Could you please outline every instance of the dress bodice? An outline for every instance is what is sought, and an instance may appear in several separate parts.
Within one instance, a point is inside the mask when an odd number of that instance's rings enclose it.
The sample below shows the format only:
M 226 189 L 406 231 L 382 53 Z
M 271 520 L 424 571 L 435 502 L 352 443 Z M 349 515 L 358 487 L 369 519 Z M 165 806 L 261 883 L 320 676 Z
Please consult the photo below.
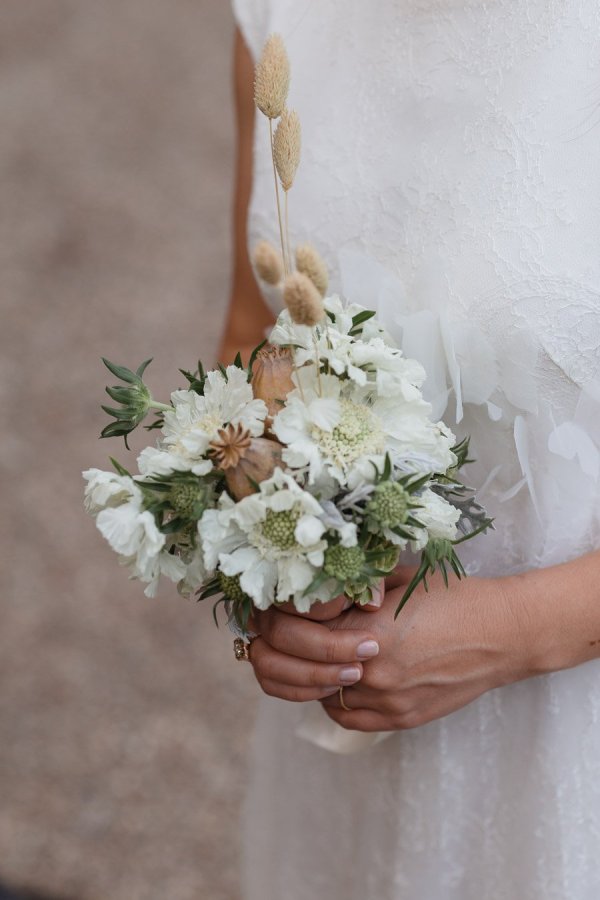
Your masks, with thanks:
M 236 0 L 237 13 L 253 55 L 257 55 L 267 35 L 275 30 L 284 36 L 293 68 L 289 105 L 298 110 L 303 128 L 302 163 L 289 199 L 292 242 L 311 240 L 328 260 L 332 289 L 377 310 L 407 354 L 419 358 L 428 371 L 427 397 L 457 434 L 470 433 L 478 465 L 469 473 L 496 519 L 497 534 L 465 549 L 471 570 L 507 571 L 566 559 L 596 545 L 600 537 L 597 490 L 600 462 L 600 175 L 597 148 L 600 125 L 600 8 L 594 0 L 379 0 L 376 4 L 360 1 Z M 258 118 L 255 136 L 254 184 L 248 224 L 250 245 L 263 237 L 278 240 L 266 119 Z

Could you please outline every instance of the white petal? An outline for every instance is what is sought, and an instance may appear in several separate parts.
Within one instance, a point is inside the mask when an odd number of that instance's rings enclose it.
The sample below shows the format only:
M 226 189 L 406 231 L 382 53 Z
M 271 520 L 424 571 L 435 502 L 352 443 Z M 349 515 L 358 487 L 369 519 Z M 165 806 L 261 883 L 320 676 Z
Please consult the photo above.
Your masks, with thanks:
M 297 523 L 294 534 L 297 542 L 303 547 L 311 547 L 319 541 L 325 530 L 325 526 L 322 521 L 314 516 L 308 515 L 302 515 Z

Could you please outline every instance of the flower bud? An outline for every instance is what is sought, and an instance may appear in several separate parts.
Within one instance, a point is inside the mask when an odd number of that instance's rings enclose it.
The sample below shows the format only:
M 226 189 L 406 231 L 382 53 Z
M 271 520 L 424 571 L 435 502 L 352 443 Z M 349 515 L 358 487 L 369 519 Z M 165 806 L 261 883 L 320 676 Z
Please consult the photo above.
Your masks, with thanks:
M 311 327 L 315 326 L 323 319 L 324 311 L 322 299 L 317 289 L 311 280 L 304 274 L 296 272 L 286 278 L 284 285 L 284 301 L 294 323 Z
M 257 245 L 254 252 L 254 262 L 258 276 L 267 283 L 273 285 L 279 284 L 283 277 L 283 266 L 281 256 L 278 252 L 268 241 L 262 240 Z
M 271 119 L 279 117 L 283 111 L 289 90 L 290 76 L 290 70 L 289 61 L 283 40 L 279 34 L 272 34 L 266 42 L 255 70 L 254 96 L 256 106 L 266 116 Z
M 328 275 L 326 265 L 318 252 L 312 245 L 307 243 L 296 248 L 296 266 L 298 270 L 309 278 L 323 297 L 326 295 L 328 284 Z
M 237 500 L 256 492 L 256 486 L 271 476 L 277 467 L 282 465 L 282 445 L 274 440 L 259 437 L 253 438 L 241 425 L 235 426 L 230 424 L 218 431 L 219 437 L 211 442 L 210 449 L 216 465 L 224 471 L 228 492 Z
M 268 417 L 265 421 L 265 427 L 270 429 L 273 419 L 283 407 L 285 399 L 295 386 L 292 380 L 292 375 L 294 368 L 291 350 L 286 347 L 281 347 L 271 344 L 266 344 L 258 353 L 253 366 L 251 383 L 255 399 L 261 399 L 266 403 L 268 410 Z

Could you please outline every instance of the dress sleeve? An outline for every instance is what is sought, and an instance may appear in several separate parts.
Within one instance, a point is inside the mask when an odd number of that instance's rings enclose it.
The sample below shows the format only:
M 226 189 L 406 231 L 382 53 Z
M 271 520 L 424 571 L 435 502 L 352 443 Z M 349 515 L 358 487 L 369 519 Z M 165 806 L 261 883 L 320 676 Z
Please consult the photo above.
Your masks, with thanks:
M 237 24 L 248 47 L 255 61 L 257 60 L 265 40 L 268 18 L 268 0 L 231 0 L 233 13 Z

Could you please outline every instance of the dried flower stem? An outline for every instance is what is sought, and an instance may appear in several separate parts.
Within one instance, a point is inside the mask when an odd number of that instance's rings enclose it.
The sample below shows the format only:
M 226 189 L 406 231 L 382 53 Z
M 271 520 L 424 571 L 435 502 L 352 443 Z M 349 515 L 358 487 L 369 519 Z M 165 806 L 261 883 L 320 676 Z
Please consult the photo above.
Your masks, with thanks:
M 291 264 L 292 256 L 290 247 L 289 230 L 288 200 L 289 191 L 285 190 L 284 195 L 285 219 L 285 232 L 286 248 L 288 260 L 288 272 L 292 272 L 291 271 L 292 262 Z
M 284 270 L 284 275 L 289 275 L 289 262 L 286 252 L 280 202 L 279 187 L 273 145 L 273 120 L 269 117 L 270 141 L 270 145 L 273 168 L 274 179 L 278 220 Z
M 317 369 L 317 376 L 318 388 L 319 396 L 323 396 L 320 367 L 320 360 L 318 344 L 317 335 L 317 330 L 314 326 L 312 330 L 313 334 L 313 340 L 315 351 L 315 361 Z

